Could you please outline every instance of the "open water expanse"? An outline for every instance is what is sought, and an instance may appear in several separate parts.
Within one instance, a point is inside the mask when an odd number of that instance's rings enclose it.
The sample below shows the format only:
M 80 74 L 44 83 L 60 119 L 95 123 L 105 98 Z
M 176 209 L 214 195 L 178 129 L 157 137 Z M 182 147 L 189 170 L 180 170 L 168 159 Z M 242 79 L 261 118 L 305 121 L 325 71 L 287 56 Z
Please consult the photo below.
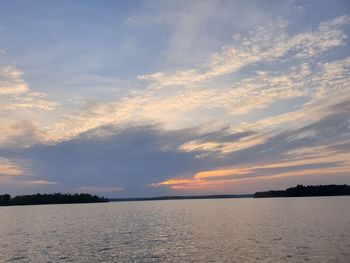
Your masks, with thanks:
M 93 204 L 47 205 L 8 207 L 0 207 L 0 262 L 350 262 L 350 197 L 310 197 L 306 198 L 234 199 L 188 200 L 130 202 L 117 202 Z

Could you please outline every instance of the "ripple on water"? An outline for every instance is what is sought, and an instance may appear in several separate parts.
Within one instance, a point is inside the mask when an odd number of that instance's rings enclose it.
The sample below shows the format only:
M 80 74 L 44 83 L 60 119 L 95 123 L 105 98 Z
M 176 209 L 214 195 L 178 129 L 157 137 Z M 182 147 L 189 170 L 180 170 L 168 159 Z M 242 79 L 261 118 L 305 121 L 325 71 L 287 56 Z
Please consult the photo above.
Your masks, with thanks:
M 25 260 L 29 259 L 25 256 L 16 256 L 11 258 L 7 261 L 10 262 L 16 262 Z
M 72 205 L 62 205 L 34 207 L 0 207 L 0 262 L 79 262 L 237 262 L 294 262 L 350 262 L 350 232 L 348 220 L 350 216 L 350 197 L 324 198 L 272 199 L 267 200 L 247 199 L 167 201 Z M 288 205 L 292 200 L 293 206 Z

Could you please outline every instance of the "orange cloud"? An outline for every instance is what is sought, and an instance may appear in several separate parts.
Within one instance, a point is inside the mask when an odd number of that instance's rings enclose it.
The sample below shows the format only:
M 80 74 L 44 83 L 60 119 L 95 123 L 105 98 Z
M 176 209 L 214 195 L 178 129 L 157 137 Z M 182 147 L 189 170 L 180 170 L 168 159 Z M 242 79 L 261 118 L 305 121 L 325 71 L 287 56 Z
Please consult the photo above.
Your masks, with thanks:
M 243 175 L 248 174 L 251 172 L 247 169 L 248 170 L 242 169 L 228 169 L 224 170 L 220 170 L 204 171 L 196 173 L 193 177 L 195 179 L 203 179 L 217 177 L 231 176 L 238 175 Z
M 253 181 L 274 179 L 278 178 L 300 176 L 316 175 L 339 174 L 347 173 L 350 169 L 349 154 L 341 154 L 336 157 L 338 158 L 324 157 L 311 159 L 291 161 L 287 162 L 267 164 L 256 166 L 231 169 L 222 169 L 196 172 L 191 178 L 174 178 L 158 183 L 151 184 L 151 186 L 157 187 L 162 186 L 166 186 L 171 189 L 180 190 L 186 190 L 207 189 L 240 181 L 255 180 Z M 336 166 L 320 168 L 313 167 L 312 165 L 325 164 L 329 163 L 330 161 L 337 162 L 341 166 Z M 269 172 L 263 171 L 263 169 L 273 169 Z M 293 170 L 296 167 L 301 169 Z
M 184 184 L 188 184 L 193 182 L 193 180 L 191 179 L 171 179 L 158 183 L 154 183 L 150 185 L 153 186 L 157 186 L 155 187 L 159 186 L 168 185 L 172 186 L 173 185 Z

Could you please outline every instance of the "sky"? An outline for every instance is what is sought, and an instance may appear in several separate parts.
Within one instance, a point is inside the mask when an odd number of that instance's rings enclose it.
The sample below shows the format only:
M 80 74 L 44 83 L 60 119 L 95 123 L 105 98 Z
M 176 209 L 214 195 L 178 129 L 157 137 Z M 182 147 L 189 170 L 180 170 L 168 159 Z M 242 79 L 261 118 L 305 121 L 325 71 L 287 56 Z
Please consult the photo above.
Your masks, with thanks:
M 169 195 L 239 194 L 272 189 L 283 189 L 300 184 L 350 184 L 350 2 L 333 0 L 315 1 L 221 1 L 217 0 L 187 1 L 88 1 L 0 0 L 0 193 L 20 194 L 62 192 L 68 193 L 85 192 L 111 197 L 138 197 Z

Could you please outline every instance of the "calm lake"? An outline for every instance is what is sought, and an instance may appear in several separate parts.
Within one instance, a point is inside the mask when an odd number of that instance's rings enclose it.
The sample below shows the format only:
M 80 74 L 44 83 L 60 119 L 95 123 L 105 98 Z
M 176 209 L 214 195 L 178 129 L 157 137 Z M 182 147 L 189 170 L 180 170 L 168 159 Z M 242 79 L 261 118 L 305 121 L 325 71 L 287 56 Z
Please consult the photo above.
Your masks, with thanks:
M 305 198 L 241 199 L 185 200 L 130 202 L 87 204 L 53 205 L 6 207 L 0 207 L 0 262 L 306 262 L 350 262 L 350 197 L 311 197 Z

